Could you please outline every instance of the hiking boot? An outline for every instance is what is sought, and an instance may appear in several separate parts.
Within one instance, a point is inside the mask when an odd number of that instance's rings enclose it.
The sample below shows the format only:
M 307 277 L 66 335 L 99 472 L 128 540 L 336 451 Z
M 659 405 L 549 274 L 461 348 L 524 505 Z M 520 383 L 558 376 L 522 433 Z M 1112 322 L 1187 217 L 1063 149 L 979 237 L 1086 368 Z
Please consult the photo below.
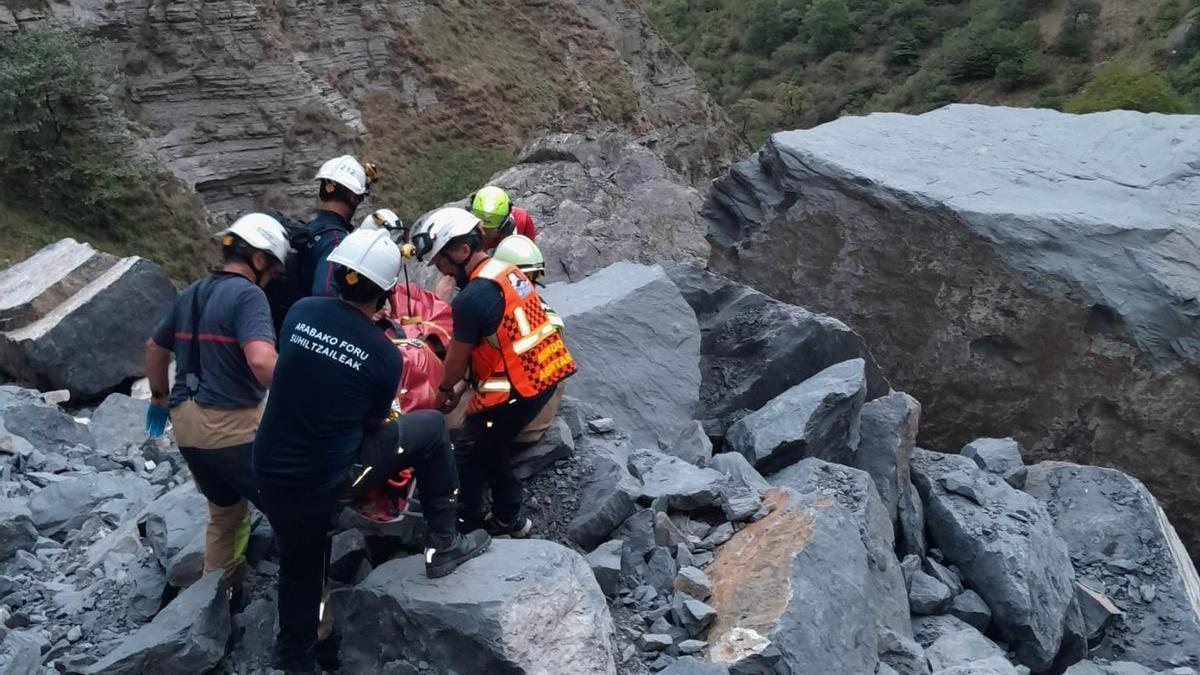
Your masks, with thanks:
M 507 536 L 516 539 L 528 538 L 533 530 L 533 524 L 530 518 L 518 514 L 511 522 L 506 522 L 490 514 L 485 520 L 484 527 L 489 534 L 496 537 Z
M 334 633 L 323 640 L 319 640 L 315 646 L 315 656 L 317 664 L 323 670 L 329 672 L 337 672 L 340 668 L 341 664 L 340 659 L 340 651 L 341 635 Z
M 482 554 L 491 545 L 491 538 L 484 530 L 475 530 L 464 535 L 456 532 L 449 536 L 432 537 L 433 546 L 425 549 L 426 574 L 430 578 L 439 578 L 448 575 L 464 563 Z

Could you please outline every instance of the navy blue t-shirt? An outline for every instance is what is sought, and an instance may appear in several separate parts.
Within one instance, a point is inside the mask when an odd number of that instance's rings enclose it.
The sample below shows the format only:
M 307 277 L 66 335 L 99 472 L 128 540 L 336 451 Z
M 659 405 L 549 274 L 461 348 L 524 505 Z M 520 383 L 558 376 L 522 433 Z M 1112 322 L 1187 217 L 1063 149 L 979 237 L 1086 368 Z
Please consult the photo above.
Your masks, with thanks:
M 264 487 L 294 491 L 299 500 L 334 489 L 356 461 L 366 424 L 387 418 L 400 381 L 402 361 L 398 350 L 365 314 L 336 298 L 306 298 L 296 303 L 287 314 L 280 335 L 280 352 L 264 415 L 255 440 L 253 459 L 256 475 Z
M 246 361 L 243 349 L 250 342 L 261 341 L 275 345 L 275 334 L 267 299 L 263 290 L 244 276 L 235 273 L 219 272 L 193 284 L 180 293 L 171 309 L 158 325 L 152 338 L 156 344 L 175 353 L 177 377 L 169 399 L 169 406 L 176 406 L 189 398 L 184 373 L 189 369 L 192 355 L 191 340 L 199 339 L 198 351 L 201 368 L 199 387 L 195 400 L 197 404 L 208 408 L 231 409 L 254 407 L 261 402 L 265 394 Z M 201 294 L 199 298 L 199 330 L 192 326 L 193 302 L 199 289 Z
M 457 341 L 472 345 L 480 343 L 486 337 L 495 334 L 503 317 L 505 305 L 503 293 L 499 285 L 488 279 L 477 278 L 470 281 L 460 291 L 452 301 L 453 337 Z
M 310 246 L 303 254 L 305 258 L 302 270 L 301 289 L 307 291 L 307 295 L 315 296 L 336 297 L 338 293 L 337 282 L 333 275 L 333 266 L 328 261 L 328 256 L 350 231 L 350 225 L 340 214 L 326 210 L 320 210 L 316 216 L 305 226 L 313 236 Z

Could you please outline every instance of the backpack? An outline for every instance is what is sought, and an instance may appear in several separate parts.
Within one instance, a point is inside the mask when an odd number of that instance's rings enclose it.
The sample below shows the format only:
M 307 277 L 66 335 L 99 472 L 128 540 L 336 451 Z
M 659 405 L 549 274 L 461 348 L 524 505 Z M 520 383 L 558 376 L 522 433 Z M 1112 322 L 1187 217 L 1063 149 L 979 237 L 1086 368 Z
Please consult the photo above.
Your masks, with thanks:
M 295 303 L 311 294 L 311 288 L 303 285 L 304 270 L 313 266 L 310 260 L 312 246 L 316 237 L 332 228 L 311 232 L 306 223 L 288 216 L 277 210 L 272 209 L 264 212 L 280 222 L 283 226 L 293 252 L 286 261 L 284 274 L 270 282 L 265 289 L 277 336 L 280 331 L 286 314 Z

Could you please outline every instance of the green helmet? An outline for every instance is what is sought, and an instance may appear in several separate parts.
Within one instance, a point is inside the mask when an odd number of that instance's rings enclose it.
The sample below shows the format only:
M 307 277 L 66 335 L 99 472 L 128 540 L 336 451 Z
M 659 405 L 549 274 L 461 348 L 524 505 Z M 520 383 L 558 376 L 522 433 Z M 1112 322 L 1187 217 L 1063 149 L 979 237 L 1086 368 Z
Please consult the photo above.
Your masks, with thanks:
M 545 267 L 543 255 L 537 245 L 527 237 L 520 235 L 511 235 L 502 240 L 496 247 L 493 257 L 498 260 L 515 266 L 532 279 L 543 275 Z
M 509 215 L 511 208 L 510 200 L 507 194 L 503 189 L 493 186 L 486 186 L 473 195 L 471 201 L 471 209 L 475 216 L 479 218 L 484 229 L 498 229 Z

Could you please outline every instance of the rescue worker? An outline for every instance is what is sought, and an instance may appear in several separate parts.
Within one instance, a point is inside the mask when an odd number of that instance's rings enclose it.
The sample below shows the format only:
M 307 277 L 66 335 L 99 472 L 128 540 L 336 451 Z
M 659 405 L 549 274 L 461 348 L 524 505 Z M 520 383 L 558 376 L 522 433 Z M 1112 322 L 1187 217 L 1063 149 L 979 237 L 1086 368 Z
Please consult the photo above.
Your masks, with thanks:
M 535 285 L 542 285 L 541 280 L 545 272 L 544 258 L 538 246 L 529 238 L 519 234 L 514 234 L 502 240 L 495 250 L 493 256 L 495 260 L 514 265 Z M 541 440 L 545 432 L 554 421 L 565 389 L 565 382 L 558 384 L 554 394 L 534 420 L 527 425 L 513 439 L 517 447 L 525 447 L 535 444 Z M 542 308 L 549 320 L 561 334 L 565 325 L 561 317 L 542 300 Z
M 536 230 L 532 220 L 527 211 L 511 204 L 508 194 L 501 188 L 494 186 L 485 186 L 469 198 L 471 212 L 480 219 L 483 235 L 483 249 L 490 252 L 505 238 L 513 234 L 520 234 L 532 240 L 536 240 Z
M 204 573 L 224 569 L 236 602 L 240 602 L 245 550 L 249 535 L 248 500 L 258 503 L 251 465 L 252 444 L 263 412 L 263 400 L 271 381 L 277 357 L 274 329 L 264 287 L 282 269 L 290 248 L 284 227 L 269 215 L 256 213 L 243 216 L 222 233 L 223 268 L 182 291 L 145 346 L 145 362 L 152 396 L 145 426 L 151 437 L 162 436 L 169 415 L 174 421 L 175 436 L 199 491 L 207 498 L 209 511 L 204 560 Z M 168 367 L 173 352 L 178 370 L 174 387 L 168 388 Z
M 559 383 L 575 371 L 575 365 L 557 330 L 546 317 L 533 284 L 515 266 L 490 258 L 483 250 L 483 235 L 478 218 L 461 208 L 446 208 L 429 215 L 430 264 L 457 281 L 460 291 L 452 302 L 453 338 L 447 352 L 436 406 L 445 413 L 453 410 L 470 382 L 473 390 L 463 428 L 456 432 L 454 445 L 462 488 L 460 499 L 460 529 L 470 530 L 482 524 L 490 534 L 525 538 L 532 532 L 532 523 L 522 512 L 521 484 L 513 474 L 510 458 L 514 437 L 537 416 L 554 395 Z M 484 488 L 491 487 L 491 513 L 485 517 L 483 510 Z
M 298 252 L 302 257 L 300 269 L 301 277 L 298 281 L 300 289 L 310 296 L 337 296 L 336 282 L 328 257 L 332 251 L 354 228 L 352 219 L 357 208 L 369 194 L 371 181 L 378 179 L 373 164 L 361 165 L 352 155 L 344 155 L 324 162 L 317 173 L 319 210 L 317 214 L 306 226 L 310 240 L 304 251 Z
M 280 554 L 278 605 L 279 624 L 273 665 L 285 671 L 309 672 L 317 662 L 326 670 L 337 670 L 340 638 L 333 630 L 323 599 L 330 546 L 330 529 L 350 489 L 371 489 L 410 466 L 418 479 L 429 536 L 425 553 L 426 573 L 431 577 L 442 577 L 485 550 L 491 539 L 482 530 L 460 535 L 456 528 L 458 480 L 449 439 L 440 414 L 432 410 L 413 412 L 390 422 L 402 365 L 400 353 L 370 318 L 383 306 L 400 273 L 401 252 L 386 230 L 352 232 L 329 256 L 340 297 L 302 299 L 289 310 L 280 335 L 281 350 L 264 416 L 254 447 L 253 464 L 260 488 L 262 503 L 277 538 Z

